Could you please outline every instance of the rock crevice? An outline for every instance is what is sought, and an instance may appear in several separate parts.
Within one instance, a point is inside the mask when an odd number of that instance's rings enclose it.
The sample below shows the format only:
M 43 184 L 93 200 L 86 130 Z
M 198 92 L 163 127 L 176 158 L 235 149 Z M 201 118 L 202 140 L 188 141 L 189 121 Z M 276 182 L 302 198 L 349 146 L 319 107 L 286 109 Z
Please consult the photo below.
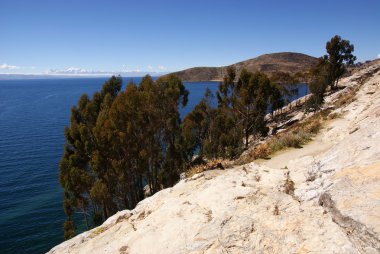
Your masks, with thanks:
M 327 191 L 321 195 L 319 199 L 319 203 L 324 209 L 328 213 L 329 213 L 332 219 L 337 225 L 341 227 L 351 241 L 360 252 L 361 253 L 380 253 L 380 240 L 378 235 L 370 229 L 363 224 L 347 216 L 342 215 L 342 214 L 337 207 L 331 196 Z

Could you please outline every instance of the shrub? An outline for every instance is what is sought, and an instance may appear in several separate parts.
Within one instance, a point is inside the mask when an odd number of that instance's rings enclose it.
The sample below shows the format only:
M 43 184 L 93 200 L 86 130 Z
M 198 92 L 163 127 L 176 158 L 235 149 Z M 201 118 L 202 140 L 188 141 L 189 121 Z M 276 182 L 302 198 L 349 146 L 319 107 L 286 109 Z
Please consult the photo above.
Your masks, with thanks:
M 289 177 L 287 177 L 283 186 L 284 190 L 284 194 L 285 193 L 289 195 L 294 195 L 295 188 L 294 183 Z
M 269 146 L 270 150 L 273 152 L 279 151 L 289 147 L 299 148 L 308 141 L 310 141 L 315 127 L 307 130 L 300 129 L 289 133 L 285 133 L 271 140 L 270 139 Z
M 322 120 L 326 119 L 331 110 L 324 110 L 310 117 L 303 122 L 301 122 L 269 139 L 264 143 L 259 144 L 254 147 L 246 154 L 239 158 L 237 162 L 239 164 L 245 164 L 257 159 L 264 159 L 268 158 L 271 154 L 285 149 L 290 147 L 299 148 L 311 140 L 318 133 L 322 126 Z
M 267 158 L 271 152 L 271 150 L 266 142 L 255 147 L 250 153 L 250 155 L 251 157 L 256 159 L 261 158 Z
M 334 112 L 328 115 L 328 119 L 335 119 L 341 116 L 341 114 L 336 112 Z
M 322 112 L 317 115 L 312 117 L 306 121 L 284 132 L 279 134 L 275 137 L 271 138 L 267 143 L 261 144 L 257 147 L 251 153 L 251 157 L 255 159 L 260 158 L 267 158 L 270 154 L 290 147 L 299 148 L 306 143 L 312 139 L 312 137 L 318 133 L 322 125 L 320 118 L 322 113 Z
M 209 170 L 220 169 L 225 170 L 223 169 L 228 168 L 232 166 L 232 162 L 227 160 L 219 159 L 211 159 L 210 161 L 209 159 L 206 163 L 199 165 L 194 166 L 189 168 L 185 173 L 186 173 L 186 177 L 189 178 L 196 174 Z
M 334 105 L 338 108 L 349 104 L 354 101 L 355 101 L 356 97 L 355 98 L 356 92 L 356 90 L 354 89 L 350 89 L 349 91 L 343 94 L 335 101 Z
M 277 216 L 281 214 L 280 213 L 278 205 L 276 204 L 274 207 L 273 215 Z

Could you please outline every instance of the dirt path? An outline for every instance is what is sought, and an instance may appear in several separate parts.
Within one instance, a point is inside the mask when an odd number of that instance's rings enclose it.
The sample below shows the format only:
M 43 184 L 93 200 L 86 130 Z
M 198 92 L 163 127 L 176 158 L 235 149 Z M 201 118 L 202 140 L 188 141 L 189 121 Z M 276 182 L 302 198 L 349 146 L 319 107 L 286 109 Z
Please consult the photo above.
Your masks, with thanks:
M 298 158 L 306 156 L 315 156 L 324 152 L 328 150 L 335 144 L 334 140 L 326 137 L 326 132 L 334 128 L 338 129 L 344 126 L 346 121 L 342 119 L 335 119 L 326 123 L 324 127 L 318 135 L 310 142 L 306 144 L 300 148 L 289 148 L 285 150 L 277 152 L 270 157 L 270 159 L 262 159 L 255 161 L 258 165 L 263 165 L 271 168 L 275 168 L 279 169 L 287 167 L 288 163 L 295 158 Z

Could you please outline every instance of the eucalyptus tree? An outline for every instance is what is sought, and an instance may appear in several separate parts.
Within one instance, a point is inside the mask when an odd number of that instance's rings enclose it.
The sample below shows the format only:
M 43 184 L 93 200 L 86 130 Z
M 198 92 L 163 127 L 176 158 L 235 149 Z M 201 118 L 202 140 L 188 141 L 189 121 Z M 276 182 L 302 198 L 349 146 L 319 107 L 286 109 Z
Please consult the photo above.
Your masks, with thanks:
M 161 183 L 163 187 L 172 186 L 179 178 L 179 174 L 183 169 L 185 161 L 185 157 L 182 150 L 181 137 L 181 130 L 180 128 L 181 120 L 179 112 L 179 108 L 187 106 L 189 92 L 185 87 L 180 79 L 175 75 L 167 75 L 169 76 L 162 77 L 155 81 L 155 85 L 159 91 L 156 94 L 156 107 L 160 109 L 158 113 L 161 123 L 158 132 L 162 135 L 160 145 L 162 147 L 163 155 L 163 161 L 159 177 Z
M 198 149 L 199 155 L 211 158 L 220 157 L 229 158 L 233 158 L 239 155 L 243 150 L 243 146 L 247 147 L 250 135 L 261 136 L 265 136 L 268 130 L 265 118 L 269 105 L 274 109 L 280 108 L 283 104 L 281 88 L 270 80 L 266 75 L 260 72 L 252 73 L 244 69 L 240 73 L 236 81 L 236 74 L 234 68 L 228 68 L 227 73 L 220 84 L 216 93 L 218 105 L 215 110 L 209 102 L 210 95 L 205 96 L 186 117 L 183 124 L 183 134 L 185 138 L 185 143 L 189 146 L 191 151 Z
M 87 228 L 89 227 L 88 216 L 88 210 L 90 207 L 94 208 L 91 198 L 90 192 L 93 184 L 96 180 L 96 174 L 91 170 L 90 162 L 96 145 L 93 131 L 104 103 L 110 103 L 117 95 L 120 90 L 122 82 L 121 77 L 112 77 L 104 84 L 100 93 L 94 93 L 92 100 L 85 94 L 81 96 L 78 102 L 78 106 L 73 106 L 71 110 L 70 126 L 65 128 L 64 134 L 66 142 L 64 148 L 64 152 L 60 164 L 60 174 L 59 178 L 61 186 L 64 188 L 64 210 L 67 216 L 67 220 L 64 224 L 65 238 L 71 238 L 75 233 L 75 225 L 73 215 L 76 210 L 80 210 L 84 217 Z
M 352 52 L 354 51 L 354 45 L 349 43 L 351 41 L 342 39 L 340 36 L 336 35 L 329 40 L 326 44 L 326 48 L 327 54 L 322 58 L 327 62 L 328 66 L 328 72 L 330 80 L 329 81 L 332 89 L 336 88 L 340 79 L 346 71 L 347 66 L 353 65 L 356 59 Z
M 264 74 L 260 72 L 252 73 L 242 70 L 238 82 L 236 94 L 237 94 L 236 105 L 235 110 L 238 114 L 239 122 L 243 127 L 244 140 L 245 147 L 248 147 L 249 136 L 254 135 L 264 136 L 267 134 L 267 130 L 265 116 L 267 112 L 268 104 L 272 104 L 272 107 L 278 107 L 281 100 L 281 94 L 276 85 L 270 81 L 270 79 Z
M 342 39 L 340 36 L 337 35 L 333 37 L 326 44 L 326 50 L 327 54 L 320 58 L 315 66 L 311 69 L 312 80 L 309 86 L 311 94 L 312 94 L 306 106 L 306 110 L 312 110 L 316 111 L 320 108 L 324 101 L 325 92 L 329 86 L 332 90 L 336 89 L 339 81 L 346 71 L 348 66 L 353 65 L 356 58 L 352 53 L 354 50 L 354 45 L 350 44 L 350 41 Z
M 214 96 L 209 88 L 207 88 L 202 99 L 194 108 L 184 119 L 182 125 L 182 131 L 184 146 L 185 151 L 188 156 L 187 160 L 190 161 L 195 153 L 197 152 L 200 157 L 203 157 L 205 153 L 205 143 L 211 142 L 210 137 L 211 139 L 211 125 L 216 112 L 215 108 L 213 108 L 213 104 Z

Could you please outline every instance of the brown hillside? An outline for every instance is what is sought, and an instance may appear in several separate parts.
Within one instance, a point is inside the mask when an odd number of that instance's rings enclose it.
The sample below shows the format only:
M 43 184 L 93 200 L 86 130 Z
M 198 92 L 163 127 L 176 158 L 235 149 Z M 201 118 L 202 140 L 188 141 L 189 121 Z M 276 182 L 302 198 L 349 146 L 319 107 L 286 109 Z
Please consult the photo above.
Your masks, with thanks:
M 244 68 L 252 72 L 261 71 L 269 75 L 275 72 L 285 72 L 293 74 L 297 72 L 306 72 L 317 62 L 317 58 L 305 54 L 288 52 L 281 53 L 265 54 L 255 58 L 229 65 L 235 67 L 238 72 Z M 195 67 L 173 73 L 177 75 L 183 80 L 191 82 L 217 80 L 221 80 L 228 65 L 223 67 Z

